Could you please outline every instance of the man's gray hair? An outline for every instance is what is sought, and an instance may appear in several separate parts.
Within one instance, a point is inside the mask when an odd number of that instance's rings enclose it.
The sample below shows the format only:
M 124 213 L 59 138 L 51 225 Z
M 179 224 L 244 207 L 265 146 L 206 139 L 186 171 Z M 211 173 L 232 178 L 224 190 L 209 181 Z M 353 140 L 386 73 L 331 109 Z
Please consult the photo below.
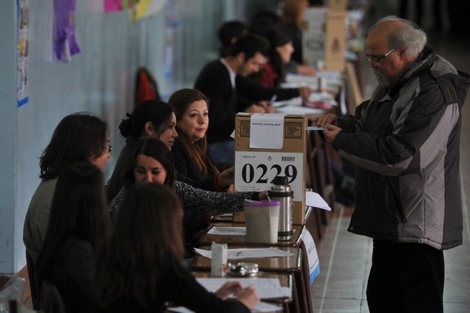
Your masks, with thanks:
M 392 21 L 397 21 L 402 23 L 404 27 L 400 27 L 395 31 L 389 33 L 388 37 L 389 49 L 401 48 L 405 49 L 407 57 L 412 60 L 415 60 L 419 55 L 421 53 L 427 42 L 427 35 L 418 25 L 411 21 L 393 16 L 388 16 L 381 19 L 377 22 L 369 29 L 369 33 L 374 29 L 379 26 L 385 22 Z

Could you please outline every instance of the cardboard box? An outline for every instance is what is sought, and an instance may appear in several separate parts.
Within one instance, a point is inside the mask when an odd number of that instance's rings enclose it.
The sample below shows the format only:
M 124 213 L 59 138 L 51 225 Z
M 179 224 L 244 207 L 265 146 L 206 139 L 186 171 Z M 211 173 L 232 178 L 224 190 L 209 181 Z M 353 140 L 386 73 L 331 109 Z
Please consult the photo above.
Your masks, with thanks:
M 326 37 L 326 18 L 327 8 L 320 8 L 313 7 L 305 9 L 304 18 L 307 23 L 307 28 L 303 31 L 302 41 L 303 61 L 319 70 L 323 69 L 326 57 L 325 53 Z
M 293 224 L 304 224 L 305 214 L 306 171 L 307 135 L 306 131 L 308 123 L 307 115 L 301 114 L 255 114 L 239 113 L 236 117 L 235 142 L 235 190 L 240 191 L 261 191 L 270 189 L 272 179 L 278 175 L 289 177 L 289 184 L 294 192 L 293 207 Z M 235 213 L 233 221 L 244 221 L 244 213 Z
M 346 35 L 346 20 L 347 16 L 346 12 L 332 11 L 327 12 L 326 25 L 326 43 L 325 47 L 326 51 L 326 70 L 338 70 L 344 73 L 345 71 L 345 64 L 346 42 L 347 44 Z
M 332 11 L 339 11 L 346 12 L 347 8 L 347 0 L 329 0 L 329 6 Z

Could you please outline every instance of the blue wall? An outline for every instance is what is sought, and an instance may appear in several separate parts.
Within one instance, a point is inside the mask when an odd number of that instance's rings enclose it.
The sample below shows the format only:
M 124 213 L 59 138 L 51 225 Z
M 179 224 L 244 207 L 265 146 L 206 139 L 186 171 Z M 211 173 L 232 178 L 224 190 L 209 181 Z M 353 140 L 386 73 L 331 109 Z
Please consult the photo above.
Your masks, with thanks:
M 166 99 L 174 90 L 184 87 L 191 87 L 198 72 L 205 63 L 217 57 L 218 46 L 216 36 L 216 30 L 222 21 L 235 18 L 247 21 L 253 12 L 266 7 L 274 8 L 277 0 L 173 0 L 176 8 L 176 25 L 173 30 L 172 77 L 165 76 L 165 30 L 166 18 L 165 9 L 155 16 L 132 23 L 127 12 L 105 13 L 96 9 L 97 0 L 77 0 L 76 33 L 81 52 L 68 63 L 51 62 L 51 42 L 53 11 L 53 0 L 29 1 L 29 64 L 28 68 L 29 102 L 20 108 L 16 108 L 16 0 L 3 3 L 0 12 L 0 102 L 2 109 L 0 116 L 0 144 L 2 148 L 0 156 L 0 273 L 16 273 L 25 263 L 24 246 L 22 241 L 23 221 L 31 197 L 39 183 L 39 173 L 38 158 L 49 141 L 54 128 L 65 115 L 79 111 L 89 111 L 108 121 L 111 141 L 115 151 L 107 165 L 105 176 L 109 176 L 119 152 L 124 143 L 118 131 L 118 125 L 127 112 L 133 109 L 134 73 L 139 66 L 145 66 L 153 72 L 158 81 L 160 92 Z

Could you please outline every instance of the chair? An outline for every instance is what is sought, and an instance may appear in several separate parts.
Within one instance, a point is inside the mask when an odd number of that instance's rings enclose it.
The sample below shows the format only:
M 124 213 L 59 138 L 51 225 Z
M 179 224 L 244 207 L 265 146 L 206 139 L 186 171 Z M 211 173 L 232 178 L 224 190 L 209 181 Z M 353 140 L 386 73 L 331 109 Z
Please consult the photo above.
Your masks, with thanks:
M 309 143 L 308 143 L 310 155 L 307 155 L 309 167 L 309 175 L 313 190 L 319 194 L 328 204 L 333 211 L 335 207 L 334 180 L 329 162 L 334 158 L 331 149 L 328 145 L 322 146 L 322 139 L 317 131 L 311 131 L 309 134 Z M 315 215 L 316 217 L 320 219 L 322 225 L 328 225 L 328 216 L 326 211 L 320 209 L 320 213 Z M 321 233 L 319 233 L 319 237 L 321 238 Z
M 41 283 L 41 291 L 39 301 L 39 306 L 40 310 L 49 313 L 66 313 L 65 305 L 62 297 L 58 289 L 55 284 L 46 280 Z
M 22 303 L 17 300 L 15 300 L 11 299 L 13 300 L 9 300 L 9 313 L 35 313 L 39 311 L 32 309 L 31 309 L 27 307 Z
M 35 270 L 34 262 L 31 256 L 26 249 L 26 255 L 27 267 L 29 282 L 31 294 L 31 298 L 33 306 L 33 310 L 34 309 L 38 310 L 39 306 L 38 300 L 39 296 L 39 292 L 38 279 Z
M 144 67 L 142 67 L 137 70 L 136 74 L 135 83 L 135 106 L 137 106 L 141 103 L 148 100 L 162 100 L 158 90 L 158 86 L 156 80 L 149 70 Z
M 316 155 L 318 152 L 316 148 L 313 144 L 309 137 L 307 143 L 307 167 L 308 171 L 307 180 L 307 187 L 314 191 L 319 191 L 317 176 L 316 178 L 315 159 Z M 306 226 L 313 226 L 315 229 L 317 238 L 321 240 L 323 236 L 321 219 L 322 220 L 321 214 L 320 210 L 316 208 L 312 208 L 313 219 L 314 225 L 309 224 Z

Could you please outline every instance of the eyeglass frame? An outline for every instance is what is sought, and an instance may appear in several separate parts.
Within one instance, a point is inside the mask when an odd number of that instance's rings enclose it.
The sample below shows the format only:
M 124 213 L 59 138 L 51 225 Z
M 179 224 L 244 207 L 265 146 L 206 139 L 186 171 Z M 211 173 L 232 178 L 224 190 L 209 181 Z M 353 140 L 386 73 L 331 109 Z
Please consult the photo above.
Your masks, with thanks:
M 366 58 L 371 64 L 374 63 L 376 64 L 379 63 L 389 55 L 394 52 L 397 48 L 394 48 L 388 51 L 388 52 L 381 56 L 376 57 L 368 55 L 366 55 Z

